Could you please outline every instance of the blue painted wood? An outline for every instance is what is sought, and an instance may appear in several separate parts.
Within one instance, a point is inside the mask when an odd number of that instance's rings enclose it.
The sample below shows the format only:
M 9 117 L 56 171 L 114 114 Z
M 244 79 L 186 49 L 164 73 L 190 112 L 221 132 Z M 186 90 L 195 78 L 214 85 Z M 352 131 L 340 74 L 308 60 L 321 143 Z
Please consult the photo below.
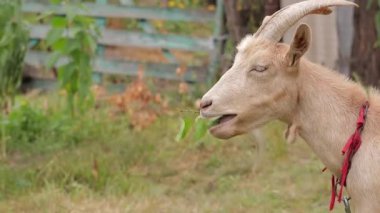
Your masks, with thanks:
M 144 63 L 132 61 L 128 61 L 97 57 L 94 64 L 94 71 L 104 74 L 116 74 L 125 75 L 136 76 L 138 71 L 142 68 L 145 76 L 171 80 L 184 80 L 190 82 L 205 82 L 207 72 L 206 72 L 205 68 L 191 66 L 187 68 L 185 76 L 182 78 L 176 75 L 176 71 L 179 65 L 177 64 L 148 63 Z M 26 56 L 25 62 L 29 64 L 38 68 L 43 68 L 46 63 L 46 61 L 49 57 L 49 54 L 45 52 L 33 51 L 29 51 Z M 58 66 L 66 63 L 68 59 L 62 58 L 57 62 Z
M 162 51 L 163 54 L 166 59 L 169 63 L 177 63 L 177 60 L 170 50 L 170 49 L 163 48 Z
M 220 61 L 221 59 L 223 42 L 225 42 L 223 35 L 223 30 L 224 30 L 223 26 L 224 18 L 224 5 L 223 0 L 217 0 L 217 5 L 215 17 L 215 24 L 213 36 L 214 37 L 213 42 L 213 46 L 214 46 L 213 50 L 210 55 L 210 59 L 209 72 L 207 81 L 209 85 L 211 85 L 215 82 L 216 78 L 216 74 L 217 72 L 220 68 Z
M 106 18 L 97 18 L 96 21 L 97 25 L 99 28 L 100 29 L 104 30 L 104 29 L 106 26 L 107 21 Z M 93 76 L 93 82 L 97 84 L 101 84 L 103 80 L 103 75 L 100 73 L 94 73 Z M 98 45 L 97 50 L 97 55 L 100 56 L 104 56 L 105 50 L 105 49 L 104 45 Z M 96 3 L 102 6 L 107 5 L 107 0 L 96 0 Z
M 35 47 L 38 43 L 40 41 L 37 39 L 31 39 L 29 42 L 28 47 L 31 48 Z
M 139 19 L 138 22 L 139 26 L 143 29 L 144 32 L 149 33 L 151 34 L 156 33 L 156 29 L 147 21 L 149 20 L 143 19 Z
M 157 32 L 156 31 L 155 28 L 145 19 L 140 19 L 139 21 L 139 25 L 144 31 L 144 32 L 152 34 Z M 170 64 L 171 63 L 176 63 L 177 61 L 173 54 L 171 53 L 170 49 L 166 48 L 162 48 L 162 52 L 164 56 Z
M 144 8 L 134 7 L 129 0 L 129 5 L 120 6 L 107 4 L 107 0 L 96 0 L 96 3 L 85 4 L 88 10 L 80 12 L 81 15 L 97 17 L 97 24 L 102 28 L 101 33 L 102 35 L 99 41 L 98 56 L 95 61 L 95 72 L 100 74 L 95 75 L 94 81 L 99 83 L 102 75 L 107 74 L 136 75 L 138 70 L 143 68 L 146 76 L 173 80 L 198 81 L 207 81 L 210 83 L 214 81 L 216 72 L 219 68 L 220 58 L 222 51 L 223 40 L 221 39 L 223 31 L 223 0 L 218 0 L 216 12 L 214 13 L 206 11 L 151 8 Z M 157 34 L 154 28 L 147 20 L 154 19 L 197 22 L 209 22 L 213 21 L 215 24 L 213 38 L 209 39 L 194 38 L 187 36 Z M 108 59 L 104 59 L 104 51 L 106 46 L 130 46 L 148 48 L 160 48 L 170 64 L 146 63 Z M 178 67 L 175 57 L 170 52 L 171 49 L 200 52 L 206 52 L 210 53 L 210 61 L 207 73 L 205 69 L 198 67 L 189 67 L 184 77 L 180 78 L 175 74 Z M 139 20 L 139 24 L 146 33 L 118 30 L 106 29 L 106 17 L 123 18 L 135 18 Z M 23 5 L 23 10 L 30 13 L 53 11 L 57 14 L 64 15 L 64 11 L 62 7 L 29 2 Z M 44 39 L 49 31 L 49 27 L 44 25 L 36 25 L 31 27 L 32 44 L 36 44 L 39 40 Z M 47 59 L 47 53 L 35 52 L 28 52 L 26 60 L 32 65 L 39 66 L 43 66 L 43 61 Z M 65 63 L 64 57 L 58 63 Z
M 37 88 L 43 90 L 49 91 L 59 89 L 59 86 L 57 81 L 53 79 L 46 79 L 40 78 L 36 78 L 31 81 L 27 83 L 24 83 L 23 86 L 24 88 L 31 89 Z M 127 85 L 123 83 L 118 83 L 114 84 L 109 84 L 105 85 L 106 91 L 107 89 L 108 94 L 118 93 L 126 89 Z
M 148 48 L 159 48 L 176 49 L 190 51 L 203 52 L 207 52 L 213 50 L 213 46 L 211 40 L 207 39 L 194 38 L 190 37 L 170 34 L 170 35 L 155 34 L 151 34 L 138 32 L 132 32 L 121 30 L 117 30 L 105 29 L 101 31 L 101 36 L 98 42 L 102 45 L 113 46 L 122 46 L 126 47 L 130 46 Z M 30 30 L 30 37 L 34 39 L 45 39 L 50 29 L 50 27 L 46 25 L 33 25 Z
M 139 7 L 116 5 L 106 4 L 108 5 L 101 5 L 94 3 L 85 3 L 86 10 L 79 11 L 79 14 L 87 16 L 97 17 L 116 18 L 124 18 L 147 19 L 179 21 L 202 22 L 212 22 L 214 17 L 214 13 L 204 10 L 186 10 L 166 8 L 155 8 Z M 63 6 L 56 5 L 52 5 L 34 2 L 25 2 L 22 7 L 23 12 L 36 13 L 42 13 L 48 11 L 53 11 L 57 14 L 64 14 Z

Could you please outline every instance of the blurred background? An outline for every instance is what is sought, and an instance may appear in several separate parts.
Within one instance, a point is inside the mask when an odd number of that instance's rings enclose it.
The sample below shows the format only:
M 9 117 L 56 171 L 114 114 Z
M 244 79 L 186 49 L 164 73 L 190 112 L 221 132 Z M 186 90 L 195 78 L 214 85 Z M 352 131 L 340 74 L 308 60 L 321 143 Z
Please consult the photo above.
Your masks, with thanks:
M 284 124 L 274 122 L 248 135 L 225 141 L 214 139 L 207 132 L 208 122 L 198 118 L 199 98 L 232 64 L 236 46 L 245 35 L 256 32 L 264 17 L 298 0 L 104 0 L 0 0 L 0 212 L 327 212 L 330 193 L 330 175 L 321 173 L 323 166 L 302 140 L 289 146 L 283 138 Z M 312 26 L 313 42 L 307 57 L 311 60 L 336 70 L 368 86 L 378 86 L 380 78 L 380 6 L 378 1 L 357 1 L 359 8 L 338 8 L 329 16 L 310 16 L 301 21 Z M 290 29 L 282 41 L 290 43 L 295 29 Z M 344 210 L 340 205 L 338 211 Z

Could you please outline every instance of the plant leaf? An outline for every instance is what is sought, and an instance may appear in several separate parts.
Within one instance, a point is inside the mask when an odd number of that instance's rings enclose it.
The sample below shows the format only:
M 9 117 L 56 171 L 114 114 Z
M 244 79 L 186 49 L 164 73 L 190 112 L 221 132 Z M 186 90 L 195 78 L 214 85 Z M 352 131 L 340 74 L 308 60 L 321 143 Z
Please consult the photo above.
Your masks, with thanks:
M 46 64 L 46 66 L 49 70 L 50 69 L 55 66 L 58 60 L 61 56 L 61 53 L 59 52 L 55 52 L 51 55 L 50 56 Z
M 190 131 L 193 122 L 193 118 L 187 117 L 185 118 L 181 118 L 180 123 L 181 121 L 180 128 L 180 129 L 176 137 L 176 141 L 178 142 L 182 140 L 187 136 Z
M 197 119 L 196 120 L 195 125 L 194 140 L 197 141 L 198 141 L 203 138 L 206 134 L 210 125 L 208 120 L 204 120 L 204 119 L 199 118 Z
M 50 30 L 46 38 L 47 45 L 52 45 L 62 37 L 64 32 L 64 29 L 60 28 L 54 28 Z
M 53 4 L 59 4 L 63 1 L 61 0 L 50 0 L 50 3 Z
M 58 16 L 54 16 L 56 17 L 53 17 L 51 23 L 54 28 L 65 28 L 67 25 L 67 21 L 65 17 Z
M 66 48 L 68 41 L 68 39 L 66 38 L 61 38 L 57 40 L 52 44 L 52 48 L 56 51 L 64 52 L 64 51 Z

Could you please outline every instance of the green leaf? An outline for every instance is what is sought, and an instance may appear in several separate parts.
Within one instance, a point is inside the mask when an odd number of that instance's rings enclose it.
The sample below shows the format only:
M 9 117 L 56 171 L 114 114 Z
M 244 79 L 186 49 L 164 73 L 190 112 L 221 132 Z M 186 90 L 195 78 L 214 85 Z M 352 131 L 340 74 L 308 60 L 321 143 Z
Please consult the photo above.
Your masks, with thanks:
M 8 32 L 6 32 L 5 35 L 3 35 L 0 39 L 0 47 L 7 45 L 8 45 L 11 40 L 14 39 L 14 35 Z
M 181 118 L 180 123 L 181 121 L 180 128 L 180 129 L 176 137 L 176 141 L 178 142 L 184 139 L 188 134 L 191 128 L 193 122 L 193 118 L 189 117 L 185 117 L 187 118 Z
M 52 48 L 56 51 L 64 52 L 64 51 L 66 48 L 68 41 L 69 40 L 65 38 L 61 38 L 59 39 L 52 44 Z
M 61 56 L 61 53 L 59 52 L 55 52 L 51 55 L 50 56 L 46 64 L 46 66 L 49 70 L 50 69 L 55 66 L 57 62 Z
M 67 25 L 67 21 L 65 17 L 60 16 L 56 16 L 52 18 L 51 23 L 54 28 L 65 28 Z
M 208 130 L 209 124 L 210 122 L 207 120 L 199 118 L 197 118 L 195 124 L 194 140 L 197 141 L 198 141 L 203 138 L 206 134 Z
M 65 54 L 69 54 L 77 50 L 80 50 L 81 49 L 81 45 L 79 41 L 77 40 L 68 40 L 68 41 L 65 47 L 64 52 Z
M 64 29 L 60 28 L 54 28 L 50 30 L 46 38 L 46 41 L 47 45 L 51 46 L 52 45 L 62 37 L 64 32 Z
M 66 15 L 66 17 L 68 21 L 68 23 L 72 23 L 74 19 L 77 15 L 76 9 L 77 10 L 74 6 L 73 8 L 73 5 L 65 5 Z
M 88 34 L 84 34 L 84 38 L 83 39 L 85 42 L 86 47 L 88 47 L 91 53 L 95 53 L 97 46 L 97 42 L 94 38 L 94 37 Z
M 63 1 L 61 0 L 50 0 L 50 3 L 53 4 L 59 4 Z
M 64 65 L 60 67 L 59 66 L 58 73 L 58 78 L 62 86 L 66 86 L 68 84 L 72 81 L 72 76 L 74 75 L 75 69 L 75 64 L 71 63 L 67 63 L 69 64 Z

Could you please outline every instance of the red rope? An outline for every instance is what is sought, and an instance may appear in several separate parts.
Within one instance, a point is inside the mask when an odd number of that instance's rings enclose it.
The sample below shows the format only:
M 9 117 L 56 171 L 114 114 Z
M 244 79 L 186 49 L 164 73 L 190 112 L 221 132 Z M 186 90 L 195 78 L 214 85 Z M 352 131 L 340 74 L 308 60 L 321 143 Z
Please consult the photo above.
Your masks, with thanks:
M 367 101 L 361 108 L 357 122 L 357 126 L 355 131 L 351 137 L 348 140 L 346 144 L 342 150 L 342 155 L 344 155 L 344 159 L 340 178 L 336 178 L 333 174 L 332 179 L 332 188 L 330 204 L 330 209 L 331 211 L 334 207 L 336 196 L 339 203 L 342 199 L 343 189 L 346 185 L 347 176 L 351 166 L 352 159 L 354 155 L 358 150 L 362 142 L 361 136 L 366 120 L 366 115 L 369 107 L 369 103 Z M 340 186 L 340 190 L 337 196 L 337 187 L 338 183 Z

